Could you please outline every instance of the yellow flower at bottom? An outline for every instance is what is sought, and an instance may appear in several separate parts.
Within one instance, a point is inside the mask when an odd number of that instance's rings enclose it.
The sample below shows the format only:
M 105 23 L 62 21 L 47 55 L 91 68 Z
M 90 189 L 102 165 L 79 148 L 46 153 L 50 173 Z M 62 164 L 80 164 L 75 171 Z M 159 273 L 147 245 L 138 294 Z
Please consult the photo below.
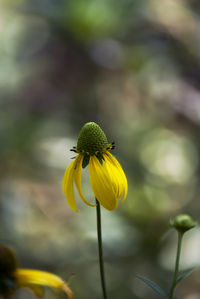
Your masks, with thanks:
M 128 186 L 126 177 L 120 163 L 113 157 L 109 151 L 114 147 L 113 144 L 109 144 L 104 133 L 98 125 L 92 122 L 84 124 L 79 136 L 77 146 L 72 150 L 79 154 L 72 163 L 66 169 L 63 180 L 63 191 L 66 196 L 67 202 L 72 209 L 77 212 L 77 207 L 74 194 L 74 182 L 75 182 L 77 189 L 82 200 L 87 204 L 91 206 L 96 206 L 86 201 L 81 189 L 81 177 L 82 167 L 88 164 L 89 166 L 89 172 L 90 182 L 95 196 L 101 205 L 108 210 L 112 211 L 117 208 L 119 198 L 123 197 L 121 203 L 123 203 L 127 195 Z
M 27 287 L 29 288 L 37 294 L 35 295 L 43 295 L 43 290 L 38 286 L 46 286 L 56 290 L 61 290 L 65 292 L 68 296 L 69 299 L 73 298 L 72 297 L 72 292 L 71 290 L 65 282 L 58 276 L 48 272 L 36 270 L 28 269 L 17 269 L 15 273 L 14 274 L 16 278 L 16 283 L 18 287 Z
M 49 287 L 55 290 L 59 290 L 65 292 L 69 299 L 73 298 L 72 297 L 72 292 L 68 285 L 58 276 L 48 272 L 31 269 L 22 269 L 18 267 L 18 261 L 14 251 L 8 247 L 0 243 L 0 295 L 5 299 L 9 298 L 16 292 L 18 288 L 25 287 L 29 289 L 34 292 L 37 296 L 41 297 L 44 295 L 44 291 L 43 287 Z

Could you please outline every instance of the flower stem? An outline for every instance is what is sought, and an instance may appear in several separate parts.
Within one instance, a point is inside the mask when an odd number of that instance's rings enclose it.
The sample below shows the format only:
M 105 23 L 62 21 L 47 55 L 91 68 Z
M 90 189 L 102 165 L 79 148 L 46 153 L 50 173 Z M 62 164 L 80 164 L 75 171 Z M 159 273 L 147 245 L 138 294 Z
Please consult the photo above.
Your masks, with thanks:
M 176 258 L 175 268 L 172 284 L 170 292 L 169 299 L 173 299 L 174 292 L 177 284 L 178 273 L 179 269 L 179 265 L 181 249 L 183 234 L 184 233 L 179 231 L 178 234 L 178 242 Z
M 100 270 L 101 282 L 103 294 L 103 298 L 106 299 L 107 299 L 106 287 L 105 280 L 104 270 L 103 253 L 102 241 L 101 224 L 101 212 L 100 205 L 97 199 L 96 200 L 96 204 L 97 222 L 97 231 L 98 241 L 99 259 L 99 264 Z

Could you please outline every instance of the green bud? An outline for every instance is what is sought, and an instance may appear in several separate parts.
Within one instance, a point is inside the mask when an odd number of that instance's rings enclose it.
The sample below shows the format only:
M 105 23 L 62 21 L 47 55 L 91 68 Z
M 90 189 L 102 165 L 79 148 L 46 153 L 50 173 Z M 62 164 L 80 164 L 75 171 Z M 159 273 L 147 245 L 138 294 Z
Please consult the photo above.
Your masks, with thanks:
M 189 215 L 185 214 L 182 214 L 177 216 L 173 219 L 170 219 L 170 226 L 175 228 L 178 231 L 182 233 L 184 233 L 189 230 L 193 228 L 197 225 L 197 221 L 194 221 Z
M 87 122 L 82 128 L 79 135 L 77 145 L 77 150 L 80 152 L 87 153 L 90 155 L 95 155 L 98 151 L 98 153 L 102 153 L 108 145 L 108 141 L 106 136 L 102 129 L 96 123 L 92 122 Z

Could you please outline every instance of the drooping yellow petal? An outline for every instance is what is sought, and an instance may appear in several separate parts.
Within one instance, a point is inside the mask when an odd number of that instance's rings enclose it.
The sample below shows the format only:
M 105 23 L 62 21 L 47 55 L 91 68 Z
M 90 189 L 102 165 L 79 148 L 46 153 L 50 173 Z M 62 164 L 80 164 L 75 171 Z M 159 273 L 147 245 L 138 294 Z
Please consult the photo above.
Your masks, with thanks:
M 102 205 L 107 209 L 111 211 L 117 208 L 117 202 L 116 191 L 113 187 L 115 183 L 112 176 L 110 175 L 110 171 L 108 171 L 108 167 L 104 160 L 102 166 L 101 164 L 96 156 L 92 156 L 90 157 L 89 166 L 89 172 L 90 180 L 92 187 L 94 193 L 97 199 L 100 203 Z
M 76 203 L 74 194 L 74 190 L 73 185 L 75 173 L 76 168 L 78 159 L 79 159 L 79 155 L 78 155 L 73 162 L 71 162 L 69 166 L 67 168 L 64 175 L 62 187 L 63 187 L 63 192 L 66 196 L 67 201 L 70 207 L 76 212 L 78 212 Z
M 51 288 L 64 291 L 67 295 L 69 299 L 73 298 L 72 297 L 72 292 L 68 285 L 58 276 L 55 275 L 44 271 L 33 270 L 29 269 L 17 269 L 15 273 L 16 280 L 19 287 L 30 287 L 34 292 L 34 286 L 44 286 L 51 287 Z
M 128 190 L 128 185 L 126 176 L 120 164 L 116 158 L 112 156 L 113 155 L 108 152 L 107 151 L 106 155 L 109 159 L 112 164 L 113 162 L 113 166 L 114 164 L 119 174 L 119 177 L 121 177 L 120 182 L 121 186 L 123 186 L 124 195 L 122 200 L 121 202 L 122 204 L 125 200 L 127 196 Z M 122 193 L 120 196 L 121 197 Z
M 106 156 L 108 155 L 104 155 L 104 160 L 107 166 L 107 169 L 111 176 L 113 180 L 112 185 L 112 187 L 114 190 L 116 198 L 120 198 L 122 195 L 124 191 L 124 187 L 121 175 L 115 165 L 110 161 L 109 157 Z
M 86 200 L 83 195 L 81 188 L 81 178 L 82 168 L 82 164 L 84 156 L 83 155 L 79 155 L 79 157 L 77 161 L 75 172 L 75 180 L 76 186 L 78 190 L 79 194 L 81 198 L 84 202 L 85 203 L 88 205 L 93 207 L 97 205 L 96 204 L 92 204 L 87 201 Z

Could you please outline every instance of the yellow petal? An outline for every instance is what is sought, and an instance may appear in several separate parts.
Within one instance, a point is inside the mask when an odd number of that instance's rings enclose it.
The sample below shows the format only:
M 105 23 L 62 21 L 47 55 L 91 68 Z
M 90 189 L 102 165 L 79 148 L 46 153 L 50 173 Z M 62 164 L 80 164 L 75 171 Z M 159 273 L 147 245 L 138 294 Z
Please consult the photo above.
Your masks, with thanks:
M 62 187 L 63 187 L 63 192 L 66 196 L 67 201 L 70 207 L 76 212 L 78 212 L 76 203 L 74 193 L 73 183 L 74 181 L 75 169 L 77 162 L 78 158 L 79 160 L 79 155 L 78 155 L 73 162 L 71 162 L 69 166 L 67 168 L 64 175 Z
M 106 163 L 104 160 L 102 166 L 96 156 L 92 156 L 90 157 L 89 166 L 89 172 L 90 180 L 94 194 L 100 203 L 102 205 L 107 209 L 111 211 L 117 208 L 117 204 L 116 191 L 114 187 L 115 182 L 113 181 L 113 177 L 111 176 Z
M 121 175 L 116 167 L 110 160 L 106 155 L 104 155 L 104 159 L 107 166 L 107 169 L 110 174 L 111 178 L 112 176 L 113 181 L 112 185 L 116 196 L 116 198 L 120 198 L 122 195 L 124 191 L 124 187 Z
M 29 269 L 17 269 L 15 273 L 17 284 L 20 287 L 29 287 L 33 290 L 34 290 L 34 286 L 47 286 L 52 288 L 55 289 L 64 291 L 67 295 L 69 299 L 73 298 L 72 297 L 72 292 L 68 285 L 58 276 L 55 275 L 44 271 L 33 270 Z
M 80 155 L 77 161 L 75 173 L 75 181 L 79 194 L 81 198 L 84 202 L 85 203 L 88 205 L 93 207 L 97 205 L 96 204 L 92 204 L 87 201 L 86 200 L 83 195 L 81 188 L 81 178 L 82 168 L 82 164 L 84 156 L 82 155 Z
M 121 177 L 120 182 L 120 183 L 123 187 L 124 194 L 123 198 L 121 202 L 122 203 L 124 202 L 127 196 L 128 190 L 128 185 L 126 176 L 120 164 L 116 158 L 112 156 L 113 155 L 108 152 L 107 151 L 105 156 L 107 156 L 109 158 L 111 163 L 113 163 L 113 166 L 114 164 L 118 172 L 120 177 Z M 120 196 L 121 197 L 122 193 Z

